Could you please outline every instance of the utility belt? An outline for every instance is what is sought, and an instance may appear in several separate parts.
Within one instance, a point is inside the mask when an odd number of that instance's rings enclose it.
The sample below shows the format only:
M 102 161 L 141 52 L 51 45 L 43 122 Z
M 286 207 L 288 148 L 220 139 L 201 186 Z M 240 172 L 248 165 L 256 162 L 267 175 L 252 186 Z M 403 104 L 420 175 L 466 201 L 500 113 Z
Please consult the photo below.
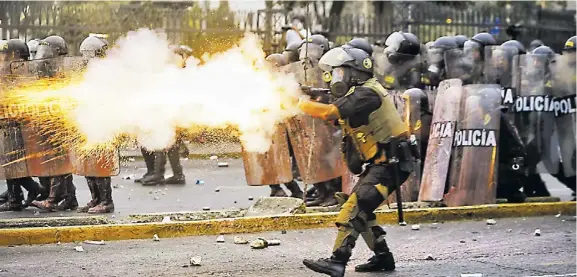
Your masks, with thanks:
M 412 172 L 414 168 L 414 163 L 419 159 L 418 154 L 418 145 L 411 143 L 411 141 L 404 136 L 392 138 L 389 142 L 379 145 L 379 151 L 376 156 L 369 161 L 370 163 L 377 164 L 398 164 L 400 170 L 408 172 Z M 417 156 L 414 155 L 416 150 Z

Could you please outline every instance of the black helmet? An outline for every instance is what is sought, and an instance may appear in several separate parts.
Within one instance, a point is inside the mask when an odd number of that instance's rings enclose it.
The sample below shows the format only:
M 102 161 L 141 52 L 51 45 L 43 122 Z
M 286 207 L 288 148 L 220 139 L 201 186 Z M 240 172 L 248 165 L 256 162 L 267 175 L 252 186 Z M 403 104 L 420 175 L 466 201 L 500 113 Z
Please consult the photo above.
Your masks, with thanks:
M 319 66 L 323 71 L 331 72 L 334 67 L 349 67 L 359 71 L 368 73 L 373 74 L 373 61 L 371 55 L 361 49 L 348 47 L 340 47 L 332 49 L 324 55 L 319 61 Z
M 345 48 L 349 47 L 350 48 L 355 48 L 360 49 L 364 51 L 370 55 L 372 55 L 373 51 L 373 49 L 369 42 L 366 40 L 362 38 L 355 38 L 350 41 L 344 46 Z
M 532 54 L 537 55 L 546 55 L 551 57 L 555 55 L 555 53 L 550 47 L 546 46 L 539 46 L 533 50 Z
M 30 55 L 28 47 L 24 42 L 18 39 L 10 39 L 0 48 L 0 52 L 1 52 L 8 55 L 12 60 L 28 60 L 28 59 Z
M 577 37 L 576 36 L 572 36 L 572 37 L 568 39 L 565 43 L 563 51 L 576 51 L 577 39 Z
M 497 44 L 496 41 L 492 35 L 488 33 L 484 32 L 485 33 L 479 33 L 474 36 L 469 40 L 474 41 L 482 45 L 482 46 L 495 45 Z
M 417 37 L 410 33 L 406 33 L 399 31 L 400 32 L 395 32 L 388 36 L 387 40 L 385 42 L 386 48 L 385 53 L 389 61 L 393 64 L 395 64 L 406 60 L 411 59 L 420 54 L 420 44 Z
M 299 60 L 303 60 L 307 57 L 315 61 L 319 60 L 321 56 L 329 50 L 329 43 L 327 38 L 320 34 L 316 34 L 309 37 L 306 42 L 304 42 L 300 48 L 299 53 Z
M 459 47 L 456 41 L 456 37 L 443 36 L 434 41 L 431 45 L 430 48 L 436 48 L 445 50 L 458 48 Z
M 62 37 L 53 35 L 48 37 L 43 40 L 44 42 L 48 43 L 51 48 L 56 51 L 55 53 L 60 56 L 61 55 L 67 55 L 68 53 L 67 45 L 65 41 Z
M 102 39 L 95 36 L 89 36 L 81 43 L 80 48 L 80 52 L 84 58 L 102 57 L 104 54 L 108 47 L 108 42 Z
M 502 47 L 508 47 L 513 48 L 517 50 L 518 55 L 525 54 L 527 53 L 523 44 L 516 40 L 509 40 L 501 44 Z
M 324 36 L 319 34 L 315 34 L 315 35 L 310 36 L 307 41 L 308 43 L 312 43 L 318 45 L 323 49 L 323 53 L 326 53 L 329 49 L 330 48 L 328 39 Z
M 279 53 L 274 53 L 276 54 L 272 54 L 266 57 L 266 61 L 271 63 L 274 67 L 281 67 L 288 64 L 288 60 L 287 60 L 286 56 L 283 55 Z
M 454 36 L 455 41 L 458 47 L 458 48 L 462 49 L 464 47 L 464 43 L 468 40 L 468 37 L 464 35 L 456 35 L 458 36 Z

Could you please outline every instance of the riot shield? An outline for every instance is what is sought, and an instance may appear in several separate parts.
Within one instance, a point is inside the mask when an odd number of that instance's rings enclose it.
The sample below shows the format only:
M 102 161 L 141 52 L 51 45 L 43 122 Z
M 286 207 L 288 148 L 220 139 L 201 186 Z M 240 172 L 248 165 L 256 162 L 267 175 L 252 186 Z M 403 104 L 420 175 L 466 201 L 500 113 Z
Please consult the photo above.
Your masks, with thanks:
M 278 184 L 287 183 L 293 180 L 292 161 L 289 151 L 288 138 L 285 125 L 283 124 L 279 124 L 272 138 L 272 144 L 269 150 L 264 153 L 259 153 L 247 152 L 243 147 L 242 152 L 242 156 L 247 184 L 253 186 Z
M 424 165 L 419 194 L 419 201 L 431 202 L 436 201 L 442 201 L 444 193 L 453 145 L 453 138 L 457 121 L 459 117 L 462 97 L 463 93 L 462 82 L 460 79 L 451 79 L 442 81 L 439 85 L 435 108 L 433 112 L 433 116 L 428 138 L 428 144 L 425 157 L 423 157 Z
M 565 53 L 557 59 L 553 77 L 553 92 L 555 99 L 555 121 L 557 129 L 560 151 L 563 172 L 565 177 L 570 177 L 575 176 L 576 164 L 576 117 L 575 113 L 577 108 L 576 103 L 576 70 L 575 66 L 576 60 L 575 52 L 571 53 Z
M 286 123 L 290 140 L 296 160 L 300 175 L 305 184 L 313 184 L 330 180 L 342 176 L 343 172 L 342 170 L 343 162 L 340 149 L 341 137 L 339 134 L 339 129 L 322 120 L 311 117 L 307 115 L 299 115 L 289 119 Z M 283 70 L 294 74 L 301 84 L 316 87 L 328 88 L 328 86 L 322 79 L 323 71 L 308 61 L 299 61 L 283 67 Z
M 529 173 L 532 174 L 536 172 L 556 174 L 558 170 L 560 160 L 560 156 L 558 150 L 558 141 L 554 140 L 553 136 L 555 124 L 555 101 L 553 101 L 553 73 L 549 58 L 544 55 L 538 55 L 529 54 L 517 56 L 519 67 L 514 68 L 516 77 L 518 81 L 518 96 L 515 100 L 514 110 L 515 122 L 527 150 L 526 164 L 529 169 Z
M 466 52 L 461 49 L 449 49 L 451 50 L 446 50 L 444 54 L 445 58 L 446 78 L 448 79 L 457 78 L 462 80 L 464 84 L 475 84 L 483 82 L 482 75 L 483 77 L 483 63 L 477 52 Z
M 1 118 L 0 121 L 0 164 L 1 162 L 0 178 L 5 179 L 12 179 L 25 177 L 29 176 L 26 161 L 26 153 L 21 131 L 20 124 L 16 121 L 5 118 Z
M 28 123 L 23 123 L 22 134 L 27 155 L 27 165 L 30 176 L 43 177 L 62 175 L 72 173 L 74 169 L 70 156 L 70 150 L 63 146 L 53 144 L 50 140 L 50 134 L 43 134 L 40 127 L 34 125 L 34 124 L 27 122 Z
M 449 190 L 443 201 L 449 206 L 463 206 L 496 203 L 496 198 L 498 163 L 498 147 L 501 112 L 500 106 L 501 102 L 500 86 L 495 84 L 477 84 L 464 86 L 464 105 L 461 111 L 454 136 L 450 175 Z
M 497 46 L 486 46 L 485 49 L 484 78 L 486 84 L 497 84 L 501 85 L 502 89 L 501 93 L 502 97 L 502 105 L 511 111 L 516 95 L 516 85 L 514 82 L 513 73 L 513 69 L 516 64 L 514 61 L 514 57 L 518 55 L 518 51 L 516 48 Z
M 80 176 L 91 177 L 109 177 L 118 175 L 120 171 L 119 158 L 119 153 L 117 149 L 108 149 L 96 152 L 98 153 L 86 155 L 74 153 L 70 156 L 73 163 L 74 169 L 73 173 Z
M 415 137 L 418 147 L 418 151 L 421 158 L 415 165 L 413 171 L 401 187 L 401 195 L 403 200 L 408 201 L 417 201 L 419 194 L 422 171 L 422 160 L 424 160 L 432 118 L 428 110 L 428 99 L 424 92 L 417 88 L 407 90 L 403 93 L 404 107 L 402 118 L 408 128 L 410 135 Z M 396 197 L 389 197 L 390 202 L 396 202 Z

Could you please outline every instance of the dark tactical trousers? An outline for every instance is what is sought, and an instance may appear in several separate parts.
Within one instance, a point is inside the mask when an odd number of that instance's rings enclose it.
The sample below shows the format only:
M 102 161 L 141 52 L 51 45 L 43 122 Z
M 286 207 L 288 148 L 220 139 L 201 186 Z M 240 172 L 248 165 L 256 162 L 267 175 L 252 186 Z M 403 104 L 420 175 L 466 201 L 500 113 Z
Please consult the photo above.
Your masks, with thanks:
M 348 200 L 342 207 L 337 217 L 336 224 L 338 228 L 338 233 L 334 246 L 332 259 L 346 263 L 349 259 L 351 255 L 357 239 L 360 234 L 363 237 L 368 247 L 378 255 L 389 252 L 389 249 L 384 238 L 385 232 L 376 222 L 376 217 L 374 212 L 392 192 L 402 184 L 408 178 L 409 173 L 402 171 L 397 171 L 398 179 L 395 184 L 393 176 L 395 167 L 387 164 L 379 164 L 377 165 L 369 165 L 361 175 Z

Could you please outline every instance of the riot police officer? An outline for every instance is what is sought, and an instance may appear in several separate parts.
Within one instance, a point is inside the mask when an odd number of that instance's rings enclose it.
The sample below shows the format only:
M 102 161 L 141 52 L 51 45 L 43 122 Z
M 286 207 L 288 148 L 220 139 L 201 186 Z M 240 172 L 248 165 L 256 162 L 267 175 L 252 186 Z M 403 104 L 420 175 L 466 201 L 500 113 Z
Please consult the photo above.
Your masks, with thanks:
M 355 271 L 371 271 L 394 270 L 395 266 L 394 258 L 388 247 L 384 237 L 385 231 L 377 225 L 374 210 L 395 190 L 406 180 L 412 167 L 412 157 L 406 155 L 408 131 L 386 90 L 373 76 L 372 68 L 373 62 L 371 56 L 365 51 L 355 48 L 340 47 L 331 50 L 320 59 L 319 67 L 330 74 L 331 93 L 337 100 L 331 104 L 324 104 L 310 101 L 301 96 L 298 107 L 309 115 L 331 121 L 337 120 L 343 132 L 343 151 L 347 165 L 352 173 L 360 174 L 360 179 L 346 203 L 342 206 L 336 221 L 338 231 L 331 257 L 327 259 L 311 260 L 307 259 L 302 262 L 310 269 L 334 277 L 342 277 L 358 236 L 361 235 L 375 255 L 367 264 L 357 266 Z
M 444 57 L 445 51 L 460 48 L 456 42 L 455 38 L 446 36 L 439 38 L 433 42 L 427 52 L 427 60 L 428 66 L 427 70 L 423 74 L 423 82 L 426 86 L 430 86 L 432 90 L 438 86 L 440 82 L 446 78 Z
M 39 180 L 42 185 L 49 188 L 49 196 L 43 201 L 34 201 L 30 204 L 41 209 L 53 211 L 56 209 L 60 210 L 75 209 L 79 206 L 76 197 L 76 189 L 73 183 L 73 179 L 72 172 L 69 172 L 68 166 L 59 166 L 59 171 L 64 174 L 54 176 L 52 172 L 50 173 L 44 171 L 53 159 L 49 157 L 40 157 L 41 162 L 44 166 L 39 168 Z M 53 35 L 46 38 L 40 41 L 33 61 L 36 66 L 39 77 L 55 77 L 59 72 L 60 67 L 62 64 L 62 58 L 68 54 L 68 49 L 66 41 L 62 37 Z M 67 152 L 65 164 L 71 163 L 68 155 L 69 149 L 59 149 Z M 58 146 L 47 146 L 53 151 Z M 35 140 L 29 143 L 37 143 Z
M 537 39 L 536 39 L 532 41 L 531 40 L 528 50 L 528 52 L 532 52 L 537 48 L 541 46 L 544 46 L 544 44 L 541 40 Z
M 45 193 L 45 189 L 43 188 L 29 176 L 24 177 L 12 178 L 6 175 L 7 191 L 0 195 L 0 211 L 16 211 L 21 210 L 26 207 L 42 193 Z M 29 59 L 29 50 L 26 44 L 20 40 L 16 39 L 11 39 L 0 44 L 0 60 L 2 63 L 7 65 L 0 74 L 10 74 L 10 63 L 13 61 L 24 61 Z M 12 120 L 4 119 L 2 122 L 2 129 L 14 128 L 18 128 L 18 134 L 22 135 L 19 130 L 20 124 Z M 23 196 L 22 187 L 23 187 L 29 192 L 25 201 Z M 4 153 L 8 158 L 14 154 L 8 153 Z M 17 175 L 24 176 L 28 174 L 19 174 Z
M 181 185 L 186 183 L 185 176 L 183 172 L 183 168 L 180 162 L 180 148 L 187 148 L 183 141 L 183 134 L 179 131 L 176 141 L 169 149 L 161 151 L 155 151 L 153 154 L 153 161 L 151 161 L 150 153 L 147 153 L 148 157 L 144 159 L 149 159 L 147 166 L 147 174 L 148 172 L 148 167 L 151 166 L 153 172 L 139 181 L 146 186 L 156 185 L 161 183 L 172 184 L 179 184 Z M 186 65 L 185 63 L 188 57 L 192 55 L 192 50 L 190 47 L 183 45 L 172 47 L 172 52 L 178 56 L 177 62 L 179 66 L 184 68 Z M 167 155 L 173 172 L 172 176 L 166 179 L 164 177 Z M 143 155 L 148 150 L 142 149 Z
M 384 82 L 383 84 L 385 88 L 393 90 L 402 90 L 412 88 L 422 88 L 420 69 L 421 66 L 419 57 L 421 50 L 421 45 L 417 37 L 413 34 L 400 31 L 393 33 L 386 38 L 385 45 L 384 54 L 386 58 L 383 68 Z M 378 76 L 382 72 L 376 72 Z
M 31 60 L 35 59 L 37 51 L 38 45 L 39 47 L 40 39 L 35 38 L 37 39 L 33 39 L 27 42 L 27 47 L 28 45 L 30 55 L 29 56 L 30 60 Z
M 486 46 L 496 45 L 496 41 L 492 35 L 488 33 L 478 33 L 465 42 L 462 50 L 448 51 L 445 54 L 445 61 L 449 75 L 448 78 L 459 78 L 466 84 L 473 84 L 481 82 L 483 79 L 483 68 L 485 49 Z

